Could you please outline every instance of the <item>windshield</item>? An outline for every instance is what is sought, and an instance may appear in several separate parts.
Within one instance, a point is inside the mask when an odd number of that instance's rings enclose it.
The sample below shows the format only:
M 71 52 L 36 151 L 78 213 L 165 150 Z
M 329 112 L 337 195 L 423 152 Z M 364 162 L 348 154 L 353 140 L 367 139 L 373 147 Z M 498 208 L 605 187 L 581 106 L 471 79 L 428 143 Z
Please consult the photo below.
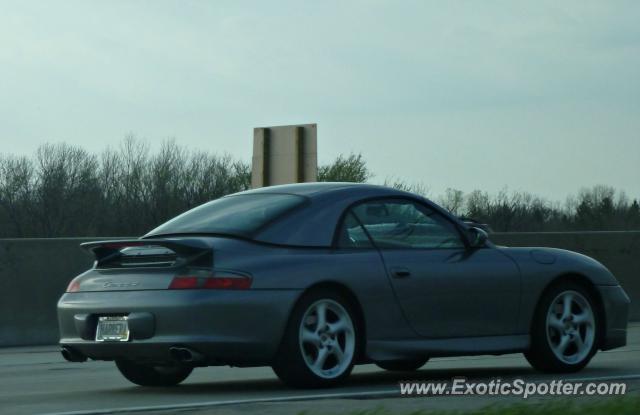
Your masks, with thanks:
M 189 233 L 218 233 L 249 237 L 261 227 L 292 209 L 304 203 L 305 198 L 301 196 L 288 194 L 259 193 L 253 194 L 228 196 L 203 204 L 180 215 L 154 229 L 145 236 L 154 236 L 166 234 Z

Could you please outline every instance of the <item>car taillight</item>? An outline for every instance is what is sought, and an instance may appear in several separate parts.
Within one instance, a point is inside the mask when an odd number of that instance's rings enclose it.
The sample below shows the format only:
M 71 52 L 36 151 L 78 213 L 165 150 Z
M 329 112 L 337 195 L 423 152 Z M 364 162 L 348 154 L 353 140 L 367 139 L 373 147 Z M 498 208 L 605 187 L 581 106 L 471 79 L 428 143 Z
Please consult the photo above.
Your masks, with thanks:
M 174 277 L 168 289 L 212 289 L 245 290 L 250 288 L 252 283 L 251 277 L 244 275 L 225 272 L 206 275 L 197 274 L 179 275 Z
M 173 279 L 168 289 L 192 289 L 199 288 L 199 281 L 198 277 L 190 276 L 177 276 L 173 278 Z
M 221 277 L 218 276 L 206 279 L 203 288 L 210 289 L 238 289 L 242 290 L 250 288 L 252 282 L 251 278 L 244 276 L 223 276 Z
M 70 282 L 66 290 L 67 293 L 71 293 L 80 291 L 80 284 L 77 277 Z

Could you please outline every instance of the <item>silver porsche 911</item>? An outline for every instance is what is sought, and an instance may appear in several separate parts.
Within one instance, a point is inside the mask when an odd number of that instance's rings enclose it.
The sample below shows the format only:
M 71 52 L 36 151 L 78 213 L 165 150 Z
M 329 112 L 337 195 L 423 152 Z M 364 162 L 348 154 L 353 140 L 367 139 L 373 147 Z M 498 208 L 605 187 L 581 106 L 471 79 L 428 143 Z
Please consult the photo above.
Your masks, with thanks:
M 482 229 L 471 227 L 430 201 L 410 193 L 374 185 L 335 183 L 309 183 L 262 188 L 227 196 L 188 211 L 135 240 L 115 240 L 82 244 L 95 255 L 94 267 L 72 280 L 58 305 L 62 353 L 68 361 L 113 360 L 126 379 L 143 386 L 173 386 L 188 377 L 194 367 L 223 365 L 246 366 L 270 366 L 286 384 L 297 387 L 331 386 L 347 377 L 355 364 L 374 363 L 386 370 L 410 371 L 422 367 L 430 357 L 523 352 L 534 368 L 552 373 L 581 370 L 597 352 L 625 345 L 629 299 L 612 274 L 602 264 L 584 255 L 558 249 L 497 247 Z

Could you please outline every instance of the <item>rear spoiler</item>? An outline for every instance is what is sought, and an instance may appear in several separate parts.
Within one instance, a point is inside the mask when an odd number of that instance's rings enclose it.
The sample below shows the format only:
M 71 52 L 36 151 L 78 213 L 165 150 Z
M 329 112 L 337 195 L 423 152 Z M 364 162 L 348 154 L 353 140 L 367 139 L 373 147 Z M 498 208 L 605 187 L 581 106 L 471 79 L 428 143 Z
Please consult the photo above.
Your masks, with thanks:
M 207 253 L 212 253 L 212 247 L 208 245 L 199 239 L 125 239 L 121 240 L 113 240 L 80 243 L 80 247 L 86 251 L 93 254 L 98 264 L 106 262 L 120 255 L 120 250 L 124 248 L 133 247 L 163 247 L 172 251 L 180 257 L 189 257 L 193 259 L 197 258 Z

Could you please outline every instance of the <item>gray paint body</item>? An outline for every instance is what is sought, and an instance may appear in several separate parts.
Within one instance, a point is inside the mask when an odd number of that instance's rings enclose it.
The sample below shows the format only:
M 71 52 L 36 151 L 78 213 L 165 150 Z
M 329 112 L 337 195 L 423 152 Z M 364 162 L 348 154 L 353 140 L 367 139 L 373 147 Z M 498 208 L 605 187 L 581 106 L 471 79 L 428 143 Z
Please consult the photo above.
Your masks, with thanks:
M 388 360 L 412 357 L 515 352 L 529 348 L 529 329 L 537 302 L 546 287 L 557 278 L 567 275 L 579 275 L 592 286 L 603 306 L 605 337 L 600 347 L 606 349 L 625 345 L 629 299 L 611 273 L 597 261 L 574 252 L 547 248 L 505 248 L 488 243 L 484 248 L 438 249 L 339 249 L 333 246 L 335 231 L 345 211 L 354 203 L 371 198 L 388 197 L 412 198 L 446 215 L 464 233 L 466 225 L 429 201 L 412 194 L 379 186 L 317 183 L 268 187 L 247 192 L 294 193 L 308 197 L 308 203 L 267 226 L 251 240 L 213 236 L 164 238 L 212 248 L 214 269 L 240 271 L 253 277 L 252 289 L 244 291 L 205 290 L 166 290 L 179 269 L 104 270 L 94 268 L 79 276 L 81 292 L 64 294 L 58 304 L 61 344 L 73 347 L 91 358 L 108 359 L 123 357 L 161 361 L 170 360 L 168 348 L 175 345 L 192 347 L 207 356 L 206 364 L 267 365 L 276 354 L 290 314 L 298 299 L 316 284 L 336 284 L 351 292 L 362 312 L 364 324 L 366 360 Z M 93 340 L 93 329 L 97 315 L 130 313 L 134 321 L 131 325 L 133 340 L 126 343 L 98 343 Z M 393 278 L 389 270 L 396 267 L 411 268 L 410 278 Z

